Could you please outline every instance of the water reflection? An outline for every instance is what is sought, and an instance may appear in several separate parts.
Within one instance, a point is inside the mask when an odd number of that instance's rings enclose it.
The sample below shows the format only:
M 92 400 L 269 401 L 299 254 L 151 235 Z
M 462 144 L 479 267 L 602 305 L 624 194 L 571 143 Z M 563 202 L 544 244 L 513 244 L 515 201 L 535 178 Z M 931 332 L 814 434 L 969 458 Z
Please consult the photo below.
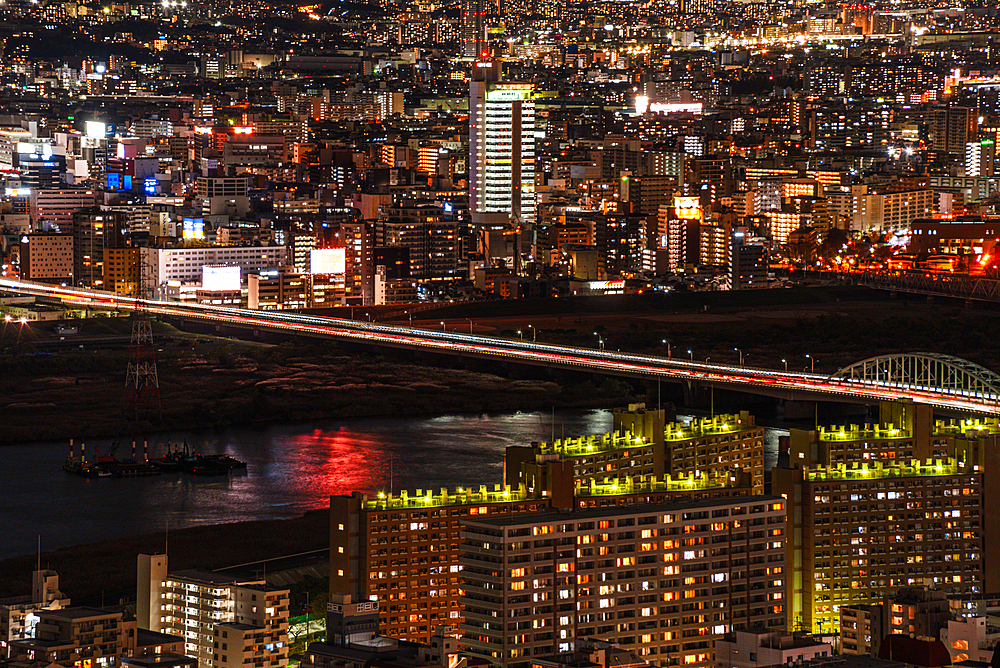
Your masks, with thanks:
M 0 558 L 34 552 L 39 535 L 44 550 L 124 536 L 162 532 L 169 524 L 170 529 L 204 524 L 297 517 L 307 510 L 328 507 L 330 495 L 361 491 L 435 489 L 498 483 L 502 477 L 502 457 L 505 447 L 562 437 L 601 433 L 611 429 L 612 417 L 609 410 L 581 410 L 556 413 L 537 412 L 495 415 L 360 419 L 273 426 L 265 429 L 240 428 L 155 435 L 149 442 L 151 459 L 166 453 L 173 444 L 187 443 L 190 448 L 205 454 L 228 454 L 248 462 L 247 474 L 220 478 L 196 478 L 178 472 L 150 478 L 118 479 L 82 479 L 61 470 L 68 444 L 47 442 L 0 446 L 0 471 L 4 472 L 4 510 L 0 515 Z M 769 468 L 777 455 L 777 433 L 768 429 Z M 87 441 L 89 456 L 110 446 L 109 440 Z M 120 449 L 130 453 L 131 443 Z

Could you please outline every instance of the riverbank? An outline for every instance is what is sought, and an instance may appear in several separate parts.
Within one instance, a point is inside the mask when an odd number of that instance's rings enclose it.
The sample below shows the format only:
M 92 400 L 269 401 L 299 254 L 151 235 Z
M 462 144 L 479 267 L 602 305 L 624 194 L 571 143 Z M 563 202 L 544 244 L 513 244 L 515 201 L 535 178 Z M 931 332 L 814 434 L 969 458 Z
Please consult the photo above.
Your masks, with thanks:
M 248 425 L 263 425 L 335 418 L 545 410 L 574 407 L 611 407 L 635 401 L 631 384 L 612 378 L 561 385 L 548 380 L 507 378 L 481 371 L 421 365 L 376 355 L 347 355 L 331 344 L 287 344 L 266 347 L 216 343 L 196 347 L 185 341 L 161 348 L 157 360 L 162 418 L 155 420 L 149 414 L 136 431 L 142 433 Z M 0 360 L 0 409 L 5 417 L 0 443 L 116 436 L 121 429 L 125 371 L 129 356 L 126 350 L 63 352 L 49 357 L 17 357 Z
M 32 572 L 39 560 L 43 568 L 55 570 L 60 575 L 60 587 L 76 604 L 86 599 L 104 595 L 108 606 L 115 603 L 128 592 L 134 593 L 136 581 L 136 555 L 143 553 L 161 553 L 167 548 L 170 570 L 199 569 L 214 569 L 329 547 L 329 509 L 317 509 L 295 519 L 251 521 L 216 525 L 205 525 L 170 531 L 168 536 L 164 529 L 146 534 L 82 545 L 7 559 L 0 561 L 0 598 L 30 594 Z

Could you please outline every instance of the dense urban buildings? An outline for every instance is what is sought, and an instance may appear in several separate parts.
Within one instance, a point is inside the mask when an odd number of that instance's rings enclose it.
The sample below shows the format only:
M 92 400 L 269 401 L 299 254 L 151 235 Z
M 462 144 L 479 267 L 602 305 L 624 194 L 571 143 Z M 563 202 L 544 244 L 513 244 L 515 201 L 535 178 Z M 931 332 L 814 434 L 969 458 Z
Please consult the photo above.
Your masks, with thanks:
M 808 277 L 830 283 L 902 279 L 934 283 L 929 294 L 960 280 L 996 294 L 1000 236 L 1000 13 L 993 1 L 836 3 L 696 0 L 596 3 L 471 0 L 307 4 L 176 1 L 137 4 L 8 0 L 0 6 L 0 277 L 166 301 L 276 311 L 315 310 L 357 320 L 379 313 L 401 321 L 433 303 L 774 289 Z M 942 661 L 983 661 L 996 636 L 989 605 L 1000 588 L 992 499 L 999 493 L 996 419 L 938 419 L 926 405 L 885 404 L 864 423 L 790 429 L 788 454 L 774 464 L 761 424 L 741 406 L 717 414 L 713 394 L 707 415 L 677 422 L 642 404 L 615 411 L 612 430 L 507 447 L 502 478 L 491 485 L 434 490 L 358 490 L 330 498 L 330 574 L 327 639 L 302 651 L 304 666 L 590 665 L 728 666 L 824 661 L 832 648 L 847 655 L 919 650 Z M 258 579 L 200 570 L 168 571 L 165 555 L 140 555 L 136 612 L 70 606 L 53 574 L 39 564 L 31 598 L 0 603 L 0 656 L 15 662 L 82 668 L 143 667 L 281 668 L 289 662 L 289 588 Z M 24 330 L 29 304 L 2 304 L 10 332 Z M 603 351 L 608 341 L 596 328 L 590 344 Z

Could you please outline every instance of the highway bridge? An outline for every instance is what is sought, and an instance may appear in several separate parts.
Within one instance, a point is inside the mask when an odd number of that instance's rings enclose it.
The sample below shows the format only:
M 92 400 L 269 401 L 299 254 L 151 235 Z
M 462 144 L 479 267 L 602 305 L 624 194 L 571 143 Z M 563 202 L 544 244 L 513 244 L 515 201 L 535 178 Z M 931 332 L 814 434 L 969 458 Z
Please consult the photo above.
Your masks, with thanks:
M 711 385 L 787 399 L 822 399 L 868 403 L 883 400 L 908 400 L 948 411 L 1000 414 L 1000 375 L 965 360 L 932 353 L 912 353 L 882 356 L 860 361 L 831 375 L 767 369 L 541 343 L 443 331 L 428 330 L 279 311 L 265 311 L 140 299 L 104 292 L 0 279 L 0 291 L 52 300 L 93 309 L 126 311 L 143 310 L 153 315 L 199 321 L 237 327 L 354 341 L 370 345 L 431 351 L 448 354 L 489 358 L 552 367 L 573 368 L 600 373 Z

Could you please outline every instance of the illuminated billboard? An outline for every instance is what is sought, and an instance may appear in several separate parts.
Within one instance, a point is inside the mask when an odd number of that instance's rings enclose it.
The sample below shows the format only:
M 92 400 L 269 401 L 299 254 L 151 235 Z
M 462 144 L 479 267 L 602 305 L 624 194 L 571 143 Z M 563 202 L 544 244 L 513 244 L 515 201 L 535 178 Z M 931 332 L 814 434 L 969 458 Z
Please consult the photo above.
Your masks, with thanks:
M 207 265 L 202 267 L 202 289 L 206 291 L 238 291 L 241 287 L 241 268 L 238 266 L 211 266 Z
M 674 213 L 676 218 L 687 220 L 702 220 L 702 211 L 698 197 L 674 197 Z
M 187 239 L 204 239 L 204 220 L 201 218 L 182 218 L 182 238 Z
M 346 249 L 342 247 L 338 248 L 316 249 L 311 250 L 311 274 L 344 274 L 346 271 Z
M 635 99 L 635 111 L 638 116 L 647 113 L 687 113 L 702 114 L 704 105 L 700 102 L 684 103 L 679 102 L 671 103 L 651 103 L 648 96 L 642 95 L 637 95 Z
M 107 124 L 102 122 L 92 121 L 87 121 L 85 124 L 85 128 L 86 136 L 92 138 L 105 138 L 107 135 Z

